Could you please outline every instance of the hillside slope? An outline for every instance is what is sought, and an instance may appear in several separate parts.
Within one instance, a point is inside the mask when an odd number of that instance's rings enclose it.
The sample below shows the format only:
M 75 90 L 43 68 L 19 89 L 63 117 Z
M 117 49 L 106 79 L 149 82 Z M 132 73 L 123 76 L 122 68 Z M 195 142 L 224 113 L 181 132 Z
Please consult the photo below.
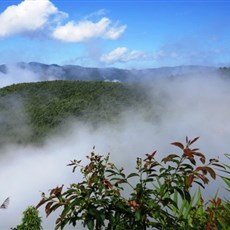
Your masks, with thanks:
M 115 121 L 124 110 L 133 108 L 137 109 L 143 107 L 147 107 L 148 101 L 147 97 L 141 87 L 133 84 L 126 84 L 97 81 L 44 81 L 44 82 L 16 84 L 6 87 L 0 89 L 0 144 L 11 142 L 21 143 L 36 142 L 43 139 L 47 135 L 53 131 L 69 119 L 74 118 L 79 121 L 86 122 L 96 126 L 103 122 L 108 122 Z

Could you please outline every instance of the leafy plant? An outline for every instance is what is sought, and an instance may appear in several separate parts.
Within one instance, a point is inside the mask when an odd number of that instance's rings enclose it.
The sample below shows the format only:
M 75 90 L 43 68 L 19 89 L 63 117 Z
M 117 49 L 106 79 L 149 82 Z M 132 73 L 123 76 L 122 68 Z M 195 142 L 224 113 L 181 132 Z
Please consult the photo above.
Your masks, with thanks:
M 221 177 L 224 181 L 227 187 L 226 189 L 230 192 L 230 177 L 227 176 L 230 176 L 230 165 L 226 164 L 222 164 L 225 166 L 226 169 L 227 167 L 228 171 L 224 170 L 225 173 L 227 173 L 227 175 L 222 175 Z M 225 155 L 230 161 L 230 154 L 225 154 Z
M 226 169 L 223 165 L 219 163 L 217 159 L 210 159 L 206 164 L 206 157 L 196 148 L 191 148 L 191 145 L 198 140 L 198 137 L 192 140 L 186 139 L 185 145 L 179 142 L 174 142 L 171 144 L 180 149 L 181 154 L 171 154 L 165 157 L 160 162 L 155 158 L 156 151 L 146 155 L 144 158 L 137 158 L 136 163 L 136 171 L 127 174 L 123 168 L 119 168 L 109 161 L 109 155 L 103 156 L 96 154 L 93 150 L 87 158 L 90 162 L 86 165 L 82 165 L 80 160 L 74 160 L 68 165 L 73 167 L 73 173 L 78 168 L 83 176 L 82 180 L 72 184 L 63 192 L 63 186 L 51 189 L 50 193 L 48 197 L 44 196 L 37 206 L 37 208 L 45 204 L 45 209 L 47 216 L 58 209 L 62 209 L 61 213 L 56 222 L 56 229 L 62 229 L 68 225 L 76 226 L 77 222 L 80 222 L 90 230 L 96 229 L 121 230 L 121 229 L 144 230 L 148 228 L 157 229 L 205 229 L 213 229 L 210 227 L 217 223 L 213 219 L 213 212 L 220 211 L 221 216 L 223 211 L 226 215 L 226 210 L 222 209 L 221 202 L 217 199 L 212 200 L 208 208 L 204 205 L 200 189 L 199 188 L 197 194 L 192 195 L 190 188 L 196 184 L 200 188 L 204 188 L 210 179 L 216 179 L 215 167 Z M 199 226 L 194 222 L 198 220 Z
M 10 228 L 13 230 L 42 230 L 41 222 L 42 223 L 41 217 L 39 217 L 39 212 L 34 206 L 30 206 L 23 212 L 23 216 L 22 219 L 21 224 L 14 228 Z

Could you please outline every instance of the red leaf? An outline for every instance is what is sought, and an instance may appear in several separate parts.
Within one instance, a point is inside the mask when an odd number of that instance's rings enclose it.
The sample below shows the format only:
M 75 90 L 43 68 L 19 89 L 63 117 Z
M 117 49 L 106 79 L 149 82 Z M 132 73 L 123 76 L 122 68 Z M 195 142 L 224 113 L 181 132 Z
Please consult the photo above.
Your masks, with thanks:
M 208 222 L 205 228 L 205 230 L 211 230 L 210 225 Z
M 192 174 L 190 174 L 187 178 L 186 182 L 188 187 L 191 187 L 192 183 L 194 179 L 194 175 Z
M 197 178 L 198 177 L 205 183 L 203 184 L 208 184 L 209 181 L 208 178 L 201 174 L 197 174 Z
M 178 142 L 175 142 L 171 143 L 171 144 L 176 146 L 183 150 L 184 150 L 184 145 L 182 143 Z
M 194 138 L 193 140 L 191 140 L 189 144 L 191 145 L 192 144 L 198 140 L 200 138 L 198 137 Z
M 179 157 L 179 156 L 175 154 L 171 154 L 161 160 L 165 163 L 173 159 L 174 158 Z
M 190 151 L 192 151 L 194 155 L 204 158 L 205 158 L 205 155 L 199 152 L 196 151 L 199 149 L 193 149 Z
M 113 188 L 113 186 L 105 177 L 103 180 L 104 185 L 105 183 L 106 189 L 110 188 Z
M 42 205 L 48 201 L 49 200 L 44 198 L 37 204 L 36 209 L 37 209 Z
M 50 196 L 53 195 L 57 197 L 60 195 L 61 195 L 62 190 L 64 185 L 63 185 L 60 187 L 57 186 L 56 188 L 52 189 L 51 188 Z
M 213 179 L 216 179 L 216 175 L 215 171 L 211 168 L 209 167 L 205 167 L 208 172 Z
M 192 153 L 191 149 L 187 148 L 185 149 L 184 150 L 184 155 L 190 158 L 194 157 L 193 156 L 193 151 Z
M 50 207 L 51 209 L 51 207 L 54 202 L 52 201 L 48 203 L 47 204 L 45 208 L 45 210 L 47 217 L 48 217 L 51 212 Z
M 205 163 L 205 158 L 201 157 L 200 160 L 204 165 Z
M 196 171 L 202 171 L 206 168 L 204 167 L 200 166 L 196 168 Z
M 197 166 L 196 171 L 201 171 L 205 174 L 208 172 L 213 179 L 216 179 L 216 175 L 215 171 L 211 168 L 206 166 L 202 167 L 200 167 L 202 166 L 198 167 Z
M 188 157 L 188 160 L 194 165 L 196 165 L 196 162 L 193 157 Z
M 129 200 L 128 202 L 129 206 L 133 207 L 134 208 L 138 208 L 140 205 L 138 201 L 134 200 Z
M 155 154 L 156 154 L 157 151 L 155 151 L 151 154 L 146 154 L 147 158 L 146 157 L 145 161 L 148 160 L 152 160 L 153 159 Z

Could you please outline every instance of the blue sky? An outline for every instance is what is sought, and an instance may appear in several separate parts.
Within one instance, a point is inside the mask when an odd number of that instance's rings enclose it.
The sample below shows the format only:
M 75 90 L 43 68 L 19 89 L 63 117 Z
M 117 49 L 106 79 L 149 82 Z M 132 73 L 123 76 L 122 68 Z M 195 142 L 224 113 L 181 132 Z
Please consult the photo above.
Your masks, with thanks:
M 175 1 L 153 0 L 112 0 L 79 1 L 75 0 L 26 0 L 22 1 L 6 0 L 0 0 L 0 63 L 11 63 L 21 61 L 29 62 L 36 61 L 51 64 L 74 64 L 86 66 L 132 68 L 152 68 L 164 66 L 193 65 L 230 66 L 230 0 L 179 0 Z

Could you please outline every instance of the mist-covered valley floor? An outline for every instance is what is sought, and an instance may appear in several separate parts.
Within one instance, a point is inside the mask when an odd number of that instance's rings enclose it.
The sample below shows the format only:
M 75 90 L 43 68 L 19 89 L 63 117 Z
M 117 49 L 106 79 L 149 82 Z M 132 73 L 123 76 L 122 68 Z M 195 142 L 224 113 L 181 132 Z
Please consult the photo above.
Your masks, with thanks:
M 157 149 L 157 158 L 161 159 L 166 155 L 179 150 L 169 144 L 175 141 L 184 142 L 186 136 L 193 138 L 199 136 L 200 138 L 196 145 L 208 158 L 218 158 L 222 161 L 226 161 L 224 154 L 230 151 L 229 139 L 230 135 L 230 80 L 216 74 L 201 75 L 194 73 L 190 75 L 173 77 L 159 77 L 140 83 L 148 95 L 148 108 L 142 109 L 131 107 L 124 109 L 115 123 L 103 122 L 96 127 L 73 118 L 65 121 L 65 125 L 48 136 L 41 145 L 8 143 L 2 146 L 0 150 L 0 160 L 1 164 L 0 171 L 1 191 L 0 198 L 3 202 L 6 197 L 10 197 L 9 209 L 1 210 L 0 221 L 0 230 L 9 229 L 20 223 L 21 213 L 30 205 L 36 205 L 40 199 L 41 192 L 47 192 L 51 188 L 64 184 L 66 189 L 69 184 L 78 180 L 80 174 L 73 174 L 70 167 L 65 166 L 73 159 L 85 159 L 85 156 L 91 152 L 95 145 L 96 152 L 105 155 L 110 152 L 111 158 L 118 166 L 123 167 L 128 171 L 134 169 L 137 156 L 141 157 Z M 206 199 L 215 194 L 219 186 L 219 193 L 229 200 L 229 194 L 225 190 L 221 182 L 210 184 L 204 192 Z M 48 230 L 54 229 L 55 217 L 51 215 L 47 220 L 44 216 L 44 207 L 39 210 L 43 218 L 43 227 Z M 20 106 L 20 111 L 24 114 L 24 109 Z M 36 82 L 36 75 L 32 75 L 34 79 Z M 151 117 L 149 111 L 154 111 Z M 0 120 L 6 118 L 0 116 Z M 23 117 L 27 118 L 26 112 Z

